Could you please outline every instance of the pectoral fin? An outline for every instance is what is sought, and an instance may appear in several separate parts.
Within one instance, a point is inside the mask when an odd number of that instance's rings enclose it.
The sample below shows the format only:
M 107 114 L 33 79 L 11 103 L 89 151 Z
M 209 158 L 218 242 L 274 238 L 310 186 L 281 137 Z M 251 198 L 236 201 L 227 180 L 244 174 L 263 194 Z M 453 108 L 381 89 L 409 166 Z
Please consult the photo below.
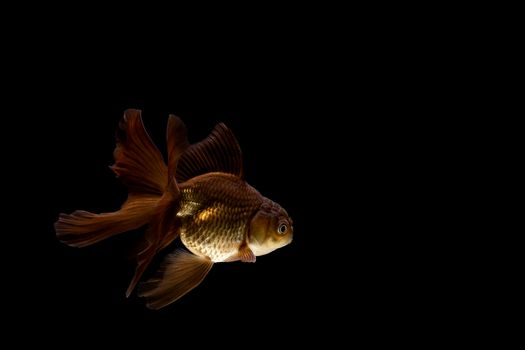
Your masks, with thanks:
M 184 250 L 177 250 L 176 252 L 167 256 L 157 276 L 148 281 L 141 284 L 138 295 L 147 298 L 147 306 L 152 309 L 159 309 L 175 301 L 187 293 L 200 284 L 213 266 L 213 262 L 209 259 L 192 254 Z
M 250 262 L 252 263 L 256 261 L 256 257 L 252 251 L 248 246 L 242 246 L 236 254 L 228 258 L 225 262 L 231 262 L 235 261 Z

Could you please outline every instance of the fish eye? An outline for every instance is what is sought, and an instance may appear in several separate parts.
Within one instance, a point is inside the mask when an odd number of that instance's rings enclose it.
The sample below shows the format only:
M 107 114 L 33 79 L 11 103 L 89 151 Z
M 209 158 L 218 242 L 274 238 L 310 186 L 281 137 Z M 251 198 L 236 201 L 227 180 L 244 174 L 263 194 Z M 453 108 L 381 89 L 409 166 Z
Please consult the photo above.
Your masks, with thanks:
M 283 224 L 280 224 L 277 230 L 278 233 L 282 235 L 282 234 L 286 233 L 286 232 L 288 228 L 286 224 L 282 223 Z

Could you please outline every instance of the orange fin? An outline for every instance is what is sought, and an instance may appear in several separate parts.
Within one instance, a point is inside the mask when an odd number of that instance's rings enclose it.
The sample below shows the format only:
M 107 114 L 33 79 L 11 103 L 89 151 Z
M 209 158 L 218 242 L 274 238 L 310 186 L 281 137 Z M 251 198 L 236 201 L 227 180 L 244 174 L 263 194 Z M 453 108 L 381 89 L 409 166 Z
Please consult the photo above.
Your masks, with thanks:
M 158 219 L 156 222 L 160 223 L 155 241 L 159 244 L 158 250 L 162 250 L 174 241 L 179 236 L 181 223 L 179 218 L 176 215 L 180 208 L 180 204 L 179 200 L 180 196 L 180 192 L 175 178 L 172 178 L 165 193 L 158 206 Z
M 201 283 L 213 266 L 213 262 L 207 258 L 201 257 L 190 253 L 184 250 L 177 250 L 176 252 L 167 256 L 163 264 L 156 277 L 146 282 L 142 283 L 140 287 L 139 296 L 147 297 L 147 306 L 152 309 L 159 309 L 175 301 L 190 291 Z
M 241 261 L 244 262 L 249 262 L 253 263 L 256 261 L 256 257 L 252 251 L 249 247 L 245 245 L 240 248 L 238 252 L 227 259 L 226 258 L 225 262 Z
M 178 182 L 183 182 L 198 175 L 213 172 L 223 172 L 232 174 L 242 178 L 243 176 L 242 155 L 240 147 L 233 133 L 227 128 L 225 124 L 219 123 L 214 129 L 208 137 L 201 142 L 191 145 L 181 157 L 176 170 L 176 178 Z
M 168 232 L 169 233 L 160 242 L 156 241 L 152 242 L 149 240 L 154 239 L 159 240 L 158 236 L 162 233 L 162 225 L 157 225 L 153 224 L 146 232 L 147 246 L 137 255 L 137 264 L 134 275 L 130 283 L 126 292 L 126 297 L 129 297 L 149 265 L 158 252 L 169 244 L 173 240 L 178 237 L 180 231 L 178 228 L 174 228 Z M 172 240 L 170 242 L 166 242 L 166 237 L 168 237 Z
M 154 195 L 136 194 L 130 194 L 120 210 L 115 212 L 96 214 L 85 211 L 76 211 L 71 214 L 60 214 L 59 219 L 55 224 L 55 230 L 59 240 L 73 247 L 83 247 L 93 244 L 117 234 L 138 228 L 148 223 L 154 212 L 155 206 L 159 200 L 159 196 Z
M 130 109 L 126 110 L 117 130 L 117 145 L 114 151 L 115 164 L 110 167 L 128 188 L 129 192 L 145 193 L 162 195 L 166 186 L 168 181 L 167 168 L 161 154 L 150 138 L 145 129 L 142 120 L 140 110 Z
M 168 175 L 170 180 L 175 175 L 175 171 L 180 157 L 189 146 L 186 128 L 184 124 L 181 119 L 173 115 L 170 115 L 168 120 L 167 133 L 168 159 Z
M 151 218 L 150 225 L 145 235 L 146 247 L 137 255 L 137 267 L 133 278 L 126 292 L 126 296 L 129 297 L 138 282 L 153 258 L 159 251 L 168 245 L 177 238 L 180 232 L 180 225 L 179 220 L 175 214 L 178 210 L 180 193 L 175 180 L 172 180 L 167 190 L 159 201 Z
M 180 192 L 175 178 L 171 174 L 175 171 L 178 162 L 181 156 L 188 147 L 185 124 L 177 117 L 170 115 L 168 122 L 167 133 L 168 155 L 169 163 L 168 172 L 170 175 L 168 185 L 162 197 L 159 201 L 150 225 L 145 235 L 146 247 L 137 255 L 137 265 L 134 276 L 126 292 L 126 296 L 129 297 L 145 271 L 156 254 L 177 238 L 180 233 L 180 222 L 176 215 L 179 209 L 179 205 Z

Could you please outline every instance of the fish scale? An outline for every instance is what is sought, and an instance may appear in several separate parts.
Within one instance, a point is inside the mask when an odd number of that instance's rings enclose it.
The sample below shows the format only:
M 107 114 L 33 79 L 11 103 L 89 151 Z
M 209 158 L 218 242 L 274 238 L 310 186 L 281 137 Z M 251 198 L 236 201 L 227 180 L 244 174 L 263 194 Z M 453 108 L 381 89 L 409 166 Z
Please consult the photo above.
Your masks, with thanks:
M 245 240 L 250 219 L 262 204 L 263 198 L 256 190 L 237 177 L 223 173 L 209 173 L 203 176 L 196 177 L 187 182 L 180 184 L 181 196 L 181 206 L 178 215 L 182 219 L 181 232 L 181 239 L 184 245 L 194 254 L 209 258 L 215 262 L 221 262 L 238 252 L 239 247 Z

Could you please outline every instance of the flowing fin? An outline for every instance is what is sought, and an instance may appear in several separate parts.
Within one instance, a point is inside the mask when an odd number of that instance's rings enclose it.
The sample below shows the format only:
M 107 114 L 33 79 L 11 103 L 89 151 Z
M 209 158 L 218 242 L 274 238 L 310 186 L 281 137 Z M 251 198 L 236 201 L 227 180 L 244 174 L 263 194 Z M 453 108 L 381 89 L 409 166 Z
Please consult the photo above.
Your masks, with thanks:
M 54 225 L 58 239 L 71 246 L 82 247 L 93 244 L 116 234 L 138 228 L 148 223 L 155 212 L 155 208 L 167 184 L 167 169 L 160 153 L 151 140 L 144 128 L 140 110 L 127 109 L 117 129 L 117 145 L 114 153 L 115 163 L 111 168 L 128 188 L 128 198 L 118 212 L 96 214 L 85 211 L 76 211 L 71 214 L 60 214 L 59 219 Z
M 187 139 L 187 133 L 186 128 L 184 124 L 181 119 L 173 115 L 169 116 L 167 131 L 168 160 L 168 173 L 169 179 L 172 179 L 177 168 L 177 164 L 181 156 L 186 150 L 189 146 L 189 143 Z
M 240 248 L 239 249 L 238 253 L 235 254 L 225 260 L 225 262 L 231 262 L 236 261 L 249 262 L 253 263 L 256 261 L 256 257 L 250 248 L 246 245 L 245 245 Z
M 145 129 L 142 121 L 141 110 L 129 109 L 126 110 L 117 130 L 117 146 L 114 152 L 115 164 L 110 167 L 121 180 L 128 188 L 129 192 L 156 194 L 160 196 L 164 191 L 168 182 L 167 168 L 161 154 L 150 138 Z
M 145 235 L 146 246 L 137 256 L 137 265 L 134 276 L 126 292 L 126 296 L 129 297 L 138 282 L 157 252 L 164 248 L 177 238 L 180 232 L 180 223 L 176 214 L 179 208 L 179 201 L 180 193 L 175 180 L 172 180 L 167 190 L 159 201 L 151 218 L 150 226 L 148 228 Z
M 146 244 L 144 249 L 137 255 L 137 265 L 134 276 L 126 292 L 126 296 L 129 297 L 145 271 L 156 254 L 168 245 L 180 235 L 180 223 L 179 219 L 176 215 L 179 209 L 179 202 L 180 194 L 176 179 L 171 174 L 169 182 L 165 192 L 159 201 L 151 222 L 150 226 L 146 232 L 145 237 Z M 170 115 L 167 128 L 167 135 L 169 174 L 174 171 L 181 156 L 188 147 L 187 135 L 184 123 L 176 116 Z
M 167 256 L 163 264 L 156 277 L 146 282 L 143 282 L 140 287 L 139 296 L 147 297 L 147 306 L 152 309 L 159 309 L 175 301 L 190 291 L 201 283 L 213 266 L 213 262 L 207 258 L 201 257 L 190 253 L 184 250 L 177 250 L 176 252 Z
M 208 137 L 201 142 L 191 145 L 181 157 L 176 170 L 176 180 L 180 183 L 199 175 L 211 172 L 223 172 L 232 174 L 242 178 L 243 176 L 242 155 L 240 147 L 233 133 L 227 128 L 225 124 L 219 123 L 214 129 Z
M 153 215 L 155 206 L 159 199 L 159 196 L 142 194 L 131 194 L 118 212 L 96 214 L 85 211 L 76 211 L 71 214 L 60 214 L 59 219 L 55 224 L 55 230 L 59 240 L 73 247 L 84 247 L 98 242 L 114 235 L 120 233 L 138 228 L 148 223 Z

